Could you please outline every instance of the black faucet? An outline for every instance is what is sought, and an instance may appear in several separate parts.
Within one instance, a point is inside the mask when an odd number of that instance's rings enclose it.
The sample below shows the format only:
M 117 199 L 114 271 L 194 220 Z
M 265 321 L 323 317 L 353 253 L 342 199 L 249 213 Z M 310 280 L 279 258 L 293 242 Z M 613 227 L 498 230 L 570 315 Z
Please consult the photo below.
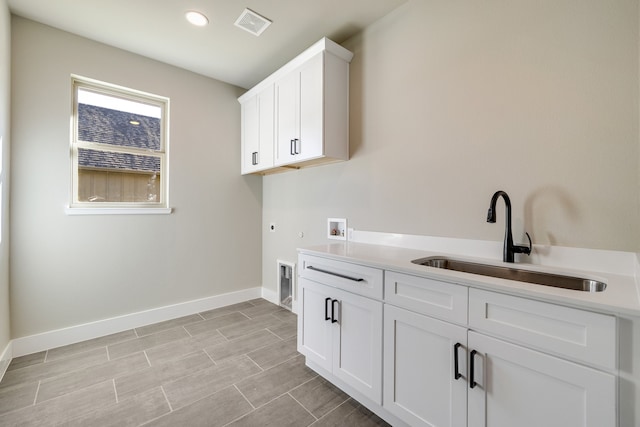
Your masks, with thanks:
M 506 209 L 506 218 L 505 233 L 503 253 L 503 261 L 513 263 L 515 253 L 522 253 L 530 255 L 532 246 L 531 239 L 528 233 L 526 233 L 529 241 L 529 246 L 524 246 L 514 245 L 513 243 L 511 227 L 511 206 L 510 199 L 506 192 L 502 191 L 496 191 L 492 197 L 488 211 L 487 218 L 487 222 L 492 223 L 496 223 L 496 213 L 495 215 L 496 204 L 498 197 L 502 196 L 504 200 Z

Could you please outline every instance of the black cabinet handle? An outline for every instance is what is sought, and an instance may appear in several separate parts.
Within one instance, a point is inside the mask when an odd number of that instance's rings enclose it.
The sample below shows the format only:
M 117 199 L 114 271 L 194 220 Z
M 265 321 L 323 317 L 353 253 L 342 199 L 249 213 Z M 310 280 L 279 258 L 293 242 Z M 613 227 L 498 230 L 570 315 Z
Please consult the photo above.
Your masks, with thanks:
M 252 155 L 252 165 L 257 165 L 258 163 L 258 152 L 253 152 Z
M 459 372 L 459 356 L 458 351 L 461 346 L 461 343 L 456 343 L 454 346 L 454 379 L 457 380 L 463 375 Z
M 331 319 L 328 314 L 328 301 L 332 300 L 330 299 L 332 298 L 329 297 L 325 298 L 325 321 L 331 320 Z
M 474 368 L 475 363 L 474 362 L 474 358 L 478 351 L 474 350 L 470 352 L 470 367 L 469 380 L 470 388 L 473 389 L 477 384 L 474 378 L 475 369 Z
M 290 153 L 291 155 L 295 155 L 295 151 L 293 150 L 295 150 L 294 146 L 295 142 L 294 141 L 296 140 L 292 139 L 290 142 Z
M 296 138 L 295 140 L 294 138 L 294 153 L 297 154 L 295 155 L 300 154 L 299 148 L 298 148 L 300 144 L 299 145 L 300 140 Z
M 365 280 L 362 278 L 357 278 L 326 270 L 310 266 L 305 267 L 310 270 L 312 270 L 331 275 L 346 279 L 353 281 L 360 282 Z
M 337 320 L 334 316 L 335 312 L 335 306 L 334 304 L 339 301 L 335 299 L 331 302 L 332 309 L 331 318 L 331 323 L 338 323 L 338 318 Z

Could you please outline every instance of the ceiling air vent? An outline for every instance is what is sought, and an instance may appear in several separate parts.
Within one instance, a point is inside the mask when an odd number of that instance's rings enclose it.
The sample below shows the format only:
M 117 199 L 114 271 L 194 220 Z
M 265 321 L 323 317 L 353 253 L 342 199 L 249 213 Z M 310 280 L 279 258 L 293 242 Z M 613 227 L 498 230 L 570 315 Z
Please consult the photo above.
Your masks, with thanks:
M 245 9 L 236 21 L 234 25 L 247 31 L 256 36 L 259 36 L 271 23 L 271 21 L 250 10 L 251 9 Z

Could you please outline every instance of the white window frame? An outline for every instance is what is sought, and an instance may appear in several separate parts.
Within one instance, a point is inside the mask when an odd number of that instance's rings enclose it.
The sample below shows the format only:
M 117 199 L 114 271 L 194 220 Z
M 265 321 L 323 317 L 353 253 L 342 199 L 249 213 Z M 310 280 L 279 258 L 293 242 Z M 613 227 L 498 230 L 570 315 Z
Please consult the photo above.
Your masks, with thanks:
M 76 75 L 71 75 L 72 101 L 70 156 L 71 171 L 70 202 L 66 209 L 67 215 L 108 214 L 169 214 L 172 210 L 169 206 L 169 166 L 169 98 L 148 93 Z M 152 155 L 160 158 L 160 200 L 156 202 L 86 202 L 78 200 L 78 148 L 143 155 L 147 156 Z M 78 104 L 77 100 L 78 88 L 130 100 L 155 106 L 161 108 L 161 134 L 160 138 L 161 150 L 153 151 L 128 147 L 123 147 L 78 140 Z

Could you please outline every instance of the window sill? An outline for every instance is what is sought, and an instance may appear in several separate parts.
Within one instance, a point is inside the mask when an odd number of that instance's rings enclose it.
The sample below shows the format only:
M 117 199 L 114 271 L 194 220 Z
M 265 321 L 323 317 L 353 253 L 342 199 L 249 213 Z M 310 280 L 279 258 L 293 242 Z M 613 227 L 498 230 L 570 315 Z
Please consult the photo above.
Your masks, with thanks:
M 170 214 L 172 213 L 172 208 L 127 208 L 107 207 L 83 208 L 71 207 L 67 206 L 65 209 L 65 215 L 147 215 Z

